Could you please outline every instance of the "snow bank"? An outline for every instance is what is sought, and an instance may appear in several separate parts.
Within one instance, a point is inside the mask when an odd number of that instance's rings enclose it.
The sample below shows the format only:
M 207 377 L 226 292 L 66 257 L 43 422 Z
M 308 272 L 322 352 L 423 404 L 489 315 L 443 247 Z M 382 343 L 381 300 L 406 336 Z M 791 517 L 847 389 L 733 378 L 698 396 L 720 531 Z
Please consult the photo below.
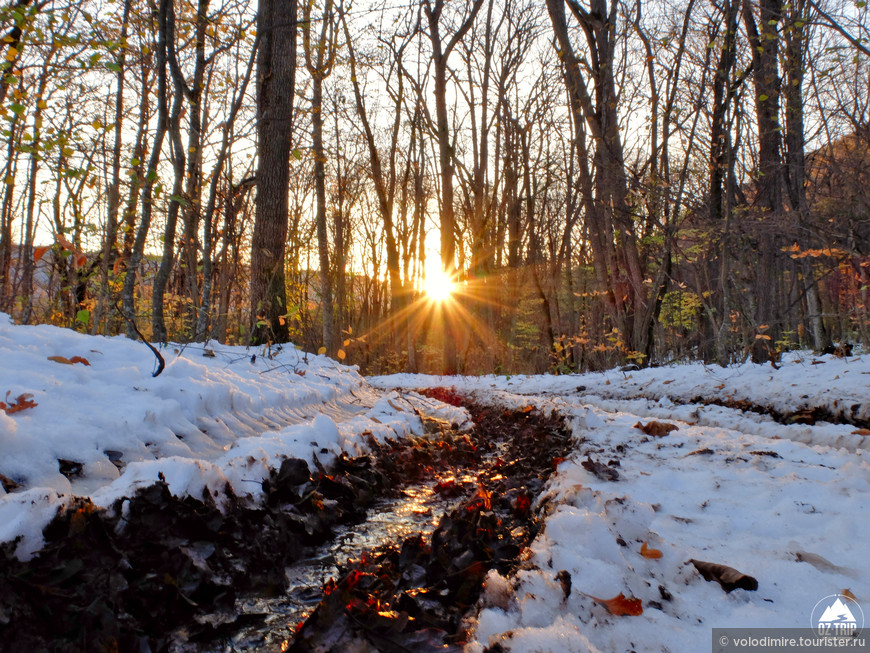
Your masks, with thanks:
M 260 498 L 262 480 L 288 456 L 327 464 L 343 450 L 355 454 L 365 452 L 367 437 L 382 439 L 423 433 L 422 414 L 462 424 L 469 419 L 466 412 L 413 393 L 384 393 L 373 390 L 355 369 L 325 357 L 308 354 L 288 345 L 278 348 L 172 344 L 161 349 L 167 367 L 159 377 L 152 377 L 156 359 L 145 345 L 120 337 L 94 337 L 50 326 L 17 326 L 0 313 L 0 399 L 13 404 L 20 395 L 30 395 L 36 406 L 8 413 L 0 409 L 0 470 L 6 490 L 0 488 L 0 542 L 22 537 L 15 554 L 24 558 L 41 548 L 43 527 L 72 496 L 90 496 L 96 505 L 108 506 L 163 477 L 174 495 L 202 497 L 206 491 L 222 507 L 228 485 L 235 495 L 255 501 Z
M 712 628 L 810 628 L 813 608 L 822 598 L 848 590 L 863 603 L 870 597 L 870 567 L 865 556 L 870 523 L 866 518 L 870 483 L 870 462 L 864 448 L 838 447 L 836 429 L 845 428 L 828 424 L 786 426 L 729 408 L 678 406 L 668 400 L 594 398 L 571 391 L 590 377 L 456 378 L 398 376 L 375 380 L 382 387 L 454 386 L 478 399 L 516 410 L 531 405 L 545 412 L 559 411 L 569 419 L 576 444 L 575 453 L 562 462 L 535 506 L 545 526 L 523 555 L 518 571 L 506 578 L 490 571 L 466 652 L 479 653 L 495 644 L 512 653 L 642 651 L 700 651 L 709 647 Z M 818 384 L 808 374 L 786 373 L 786 383 L 753 386 L 744 395 L 756 403 L 794 401 L 795 395 Z M 703 580 L 691 559 L 727 565 L 758 579 L 758 591 L 736 589 L 726 594 L 717 583 Z M 600 602 L 621 595 L 639 599 L 644 612 L 637 616 L 616 616 Z M 641 381 L 648 385 L 703 372 L 701 365 L 690 369 L 657 370 Z M 663 437 L 648 436 L 637 427 L 655 416 L 678 427 Z M 829 397 L 840 389 L 865 406 L 870 392 L 841 382 L 830 378 Z M 865 360 L 830 361 L 852 379 L 860 377 Z M 619 473 L 615 482 L 597 476 L 592 463 L 599 463 Z M 597 374 L 596 393 L 605 380 L 633 381 L 620 373 Z M 800 428 L 806 437 L 786 438 L 783 433 Z M 660 558 L 642 555 L 645 545 L 661 554 Z M 682 380 L 687 393 L 705 382 L 703 378 L 694 385 Z M 505 391 L 508 384 L 518 386 L 522 394 Z M 733 388 L 741 385 L 737 377 L 728 377 Z
M 784 355 L 779 369 L 749 362 L 724 368 L 696 363 L 623 372 L 616 369 L 604 372 L 557 376 L 537 375 L 458 377 L 401 374 L 368 378 L 374 387 L 426 388 L 454 385 L 459 391 L 502 391 L 519 395 L 560 397 L 613 411 L 630 411 L 642 416 L 671 416 L 689 422 L 719 426 L 775 438 L 785 438 L 809 444 L 856 450 L 870 450 L 870 436 L 862 436 L 856 427 L 848 424 L 779 424 L 768 416 L 719 406 L 674 406 L 700 400 L 730 404 L 744 402 L 785 415 L 820 408 L 841 419 L 870 422 L 870 355 L 841 358 L 831 355 L 815 356 L 810 352 L 792 352 Z

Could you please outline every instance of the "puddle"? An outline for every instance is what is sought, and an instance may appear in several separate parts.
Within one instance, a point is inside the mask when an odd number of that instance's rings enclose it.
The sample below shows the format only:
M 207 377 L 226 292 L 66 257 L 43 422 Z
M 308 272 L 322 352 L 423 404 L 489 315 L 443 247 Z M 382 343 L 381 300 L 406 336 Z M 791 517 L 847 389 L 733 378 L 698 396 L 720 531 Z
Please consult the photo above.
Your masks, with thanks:
M 428 538 L 437 526 L 442 515 L 450 511 L 476 487 L 477 479 L 473 474 L 465 473 L 459 476 L 440 475 L 426 482 L 405 487 L 397 497 L 378 500 L 368 512 L 366 520 L 359 524 L 337 528 L 334 539 L 287 568 L 288 589 L 281 596 L 272 598 L 258 596 L 240 600 L 233 615 L 212 615 L 202 620 L 217 625 L 226 619 L 242 615 L 241 620 L 251 619 L 254 623 L 237 631 L 229 638 L 203 646 L 179 643 L 172 649 L 177 652 L 228 653 L 251 651 L 278 652 L 287 650 L 295 626 L 305 620 L 323 599 L 323 585 L 339 576 L 339 565 L 360 557 L 363 553 L 403 541 L 407 537 L 418 534 Z M 436 492 L 436 487 L 450 485 L 464 489 L 450 495 Z

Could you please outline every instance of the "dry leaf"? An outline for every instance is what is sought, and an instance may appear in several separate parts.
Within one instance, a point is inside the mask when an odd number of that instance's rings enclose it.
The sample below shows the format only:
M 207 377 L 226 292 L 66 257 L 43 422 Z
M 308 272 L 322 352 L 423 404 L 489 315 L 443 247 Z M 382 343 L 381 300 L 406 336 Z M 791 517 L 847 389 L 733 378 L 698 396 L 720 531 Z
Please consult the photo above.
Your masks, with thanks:
M 42 257 L 52 246 L 35 246 L 33 249 L 33 255 L 34 263 L 38 262 Z
M 663 554 L 661 550 L 650 548 L 648 548 L 647 542 L 643 542 L 641 549 L 641 555 L 646 558 L 653 559 L 658 559 L 662 558 Z
M 853 593 L 849 588 L 846 588 L 841 591 L 842 595 L 856 602 L 857 602 L 857 599 Z
M 601 480 L 612 481 L 618 480 L 619 476 L 618 471 L 598 461 L 592 460 L 590 455 L 587 455 L 587 459 L 581 462 L 582 467 L 593 474 Z
M 758 587 L 758 582 L 755 578 L 742 573 L 731 567 L 724 565 L 691 559 L 690 561 L 706 581 L 717 581 L 726 593 L 738 588 L 750 591 L 756 591 Z
M 74 245 L 61 234 L 58 234 L 56 238 L 57 243 L 66 250 L 71 251 L 75 251 Z
M 666 380 L 661 383 L 663 384 L 669 384 L 673 382 L 672 378 L 671 380 Z
M 858 428 L 850 433 L 862 436 L 866 436 L 870 435 L 870 429 L 864 428 Z
M 588 597 L 604 606 L 612 614 L 618 616 L 638 616 L 643 613 L 642 600 L 632 597 L 625 597 L 622 592 L 619 595 L 610 599 L 603 599 L 586 594 Z
M 525 407 L 524 407 L 521 412 L 525 414 L 527 414 L 533 411 L 535 406 L 529 405 Z
M 13 414 L 24 410 L 30 408 L 36 407 L 38 404 L 32 400 L 33 395 L 29 393 L 24 393 L 18 396 L 14 401 L 10 401 L 9 396 L 12 392 L 7 390 L 6 397 L 6 402 L 0 401 L 0 410 L 2 410 L 8 414 Z
M 88 366 L 91 366 L 88 360 L 82 357 L 78 356 L 73 356 L 72 358 L 68 358 L 61 356 L 48 356 L 48 360 L 62 364 L 71 365 L 78 363 Z
M 821 571 L 841 574 L 849 576 L 853 573 L 851 569 L 837 565 L 829 560 L 817 554 L 808 551 L 796 550 L 795 555 L 796 561 L 809 564 Z
M 670 423 L 655 421 L 651 421 L 644 425 L 639 422 L 633 426 L 648 435 L 656 437 L 662 437 L 668 435 L 671 431 L 678 430 L 679 427 Z

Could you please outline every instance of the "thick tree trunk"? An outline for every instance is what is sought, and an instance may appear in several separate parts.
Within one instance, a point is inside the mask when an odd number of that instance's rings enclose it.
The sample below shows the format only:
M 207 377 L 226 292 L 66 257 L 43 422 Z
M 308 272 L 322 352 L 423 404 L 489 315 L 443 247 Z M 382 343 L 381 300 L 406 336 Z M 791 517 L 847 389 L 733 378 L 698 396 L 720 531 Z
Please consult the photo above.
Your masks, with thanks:
M 257 22 L 259 49 L 257 62 L 258 106 L 258 159 L 254 230 L 251 248 L 251 341 L 255 343 L 286 342 L 290 336 L 283 316 L 287 311 L 284 266 L 284 256 L 288 225 L 288 183 L 296 67 L 297 0 L 260 0 Z
M 782 18 L 782 0 L 760 0 L 757 23 L 752 2 L 743 2 L 743 17 L 751 48 L 753 65 L 756 115 L 759 147 L 755 205 L 760 218 L 757 236 L 759 255 L 755 278 L 756 312 L 756 326 L 768 325 L 771 329 L 764 334 L 775 338 L 781 331 L 781 325 L 776 324 L 778 294 L 776 290 L 779 251 L 777 251 L 779 224 L 782 217 L 784 180 L 783 173 L 781 125 L 779 121 L 781 80 L 778 67 L 779 45 L 778 29 Z

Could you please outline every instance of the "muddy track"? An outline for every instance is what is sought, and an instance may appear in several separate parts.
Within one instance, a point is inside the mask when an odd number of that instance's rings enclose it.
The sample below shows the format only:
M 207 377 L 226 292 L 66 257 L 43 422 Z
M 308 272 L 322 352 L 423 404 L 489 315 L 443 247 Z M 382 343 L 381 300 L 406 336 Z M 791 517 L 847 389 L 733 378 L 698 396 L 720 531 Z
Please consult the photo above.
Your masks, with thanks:
M 861 408 L 861 404 L 852 404 L 847 413 L 845 407 L 838 412 L 833 412 L 828 407 L 820 406 L 803 408 L 792 412 L 782 412 L 768 406 L 756 404 L 746 400 L 729 400 L 697 396 L 687 401 L 673 400 L 675 404 L 682 405 L 692 404 L 709 405 L 714 405 L 768 416 L 778 423 L 786 425 L 795 424 L 814 425 L 818 422 L 828 422 L 833 424 L 850 425 L 862 428 L 870 428 L 870 420 L 855 416 Z
M 299 625 L 287 651 L 339 650 L 353 646 L 358 650 L 394 652 L 458 650 L 465 639 L 463 621 L 479 598 L 486 574 L 493 569 L 506 576 L 518 565 L 521 552 L 538 533 L 539 523 L 530 507 L 559 460 L 570 452 L 571 438 L 561 419 L 542 417 L 529 409 L 508 412 L 498 408 L 469 405 L 475 424 L 475 442 L 504 445 L 501 455 L 488 460 L 477 470 L 478 488 L 441 519 L 431 538 L 411 537 L 346 564 L 338 580 L 327 585 L 323 600 L 307 621 Z M 438 389 L 432 392 L 438 399 L 451 399 Z
M 538 529 L 530 507 L 553 466 L 554 459 L 567 455 L 571 440 L 561 421 L 528 410 L 515 412 L 472 406 L 475 428 L 467 435 L 441 424 L 436 437 L 410 438 L 384 444 L 370 440 L 371 453 L 357 457 L 342 456 L 329 470 L 290 458 L 263 483 L 265 502 L 252 508 L 230 495 L 222 511 L 211 497 L 176 499 L 162 481 L 103 511 L 83 499 L 55 518 L 45 530 L 46 548 L 25 564 L 14 558 L 10 544 L 0 549 L 0 651 L 178 651 L 177 633 L 183 630 L 186 643 L 206 642 L 209 649 L 261 616 L 241 614 L 236 608 L 240 597 L 276 595 L 287 589 L 286 569 L 313 548 L 332 538 L 338 525 L 359 523 L 375 500 L 400 492 L 405 484 L 452 470 L 477 470 L 478 484 L 439 483 L 439 492 L 468 497 L 442 519 L 429 540 L 417 536 L 360 556 L 325 591 L 322 603 L 298 630 L 292 651 L 365 640 L 372 650 L 420 651 L 462 641 L 461 620 L 477 599 L 484 576 L 493 567 L 505 574 Z M 456 402 L 459 398 L 435 391 L 434 396 Z M 288 637 L 297 624 L 286 624 Z
M 860 428 L 870 428 L 870 419 L 862 418 L 858 414 L 863 406 L 859 403 L 843 405 L 836 411 L 824 406 L 805 406 L 793 411 L 782 412 L 771 406 L 756 403 L 743 399 L 731 399 L 697 395 L 691 398 L 667 397 L 674 404 L 680 406 L 692 405 L 709 406 L 716 406 L 768 416 L 776 422 L 785 425 L 799 424 L 814 425 L 818 422 L 826 422 L 838 425 L 848 425 Z M 662 399 L 662 395 L 654 393 L 640 392 L 636 394 L 626 396 L 606 394 L 593 394 L 606 400 L 629 401 L 636 399 L 645 399 L 651 402 L 657 402 Z M 581 386 L 584 390 L 578 390 L 577 397 L 583 399 L 586 386 Z

